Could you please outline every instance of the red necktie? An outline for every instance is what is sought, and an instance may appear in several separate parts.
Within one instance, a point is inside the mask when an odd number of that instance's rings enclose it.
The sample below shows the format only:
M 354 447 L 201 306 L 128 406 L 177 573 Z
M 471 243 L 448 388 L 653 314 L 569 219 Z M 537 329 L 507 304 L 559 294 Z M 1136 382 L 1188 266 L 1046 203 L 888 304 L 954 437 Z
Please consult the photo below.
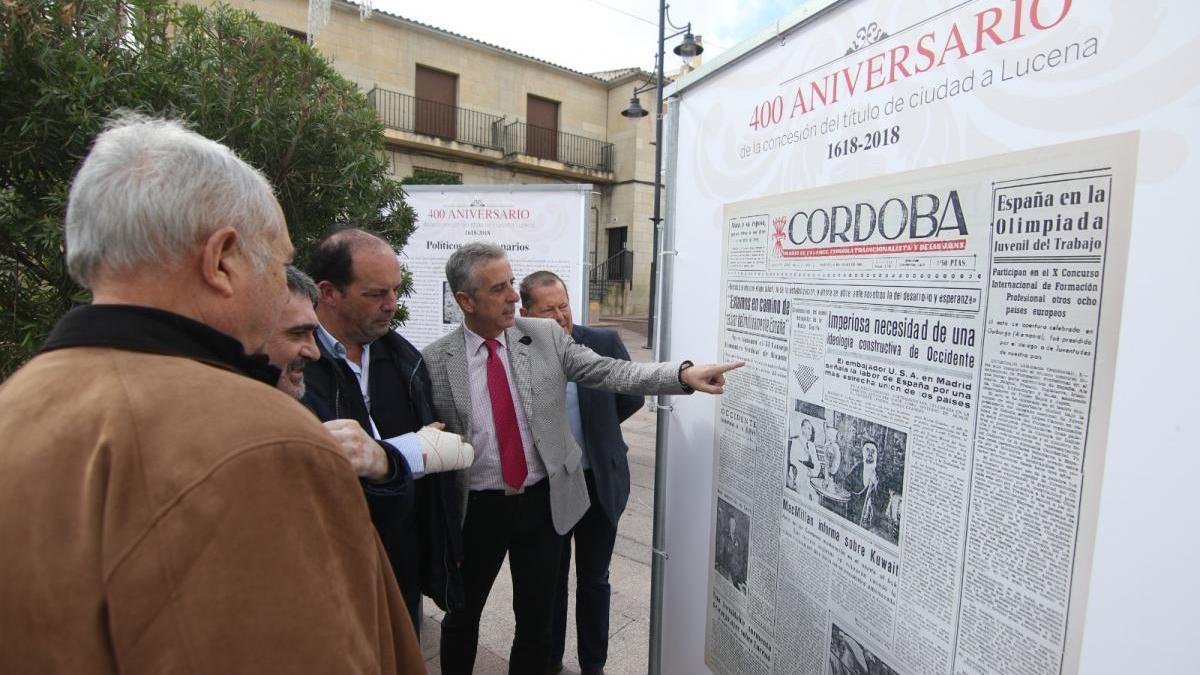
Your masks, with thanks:
M 513 401 L 506 372 L 498 354 L 499 342 L 494 339 L 488 339 L 484 341 L 488 349 L 487 366 L 487 380 L 493 419 L 498 444 L 502 475 L 505 483 L 516 489 L 520 489 L 523 485 L 528 473 L 523 446 L 518 425 Z

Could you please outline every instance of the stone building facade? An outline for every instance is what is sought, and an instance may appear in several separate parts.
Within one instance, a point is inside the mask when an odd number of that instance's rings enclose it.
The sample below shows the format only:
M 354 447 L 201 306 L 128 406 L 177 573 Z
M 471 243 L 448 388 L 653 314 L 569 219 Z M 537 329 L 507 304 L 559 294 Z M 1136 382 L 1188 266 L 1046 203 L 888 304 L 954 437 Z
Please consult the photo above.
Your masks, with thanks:
M 451 174 L 467 184 L 593 183 L 586 260 L 608 281 L 592 284 L 592 307 L 604 315 L 647 316 L 651 257 L 654 166 L 654 122 L 650 116 L 635 124 L 619 114 L 628 104 L 633 88 L 653 76 L 639 69 L 586 74 L 484 42 L 377 10 L 362 20 L 357 4 L 333 0 L 328 24 L 317 35 L 314 45 L 342 75 L 359 85 L 378 110 L 385 125 L 387 150 L 396 180 L 418 173 Z M 307 25 L 308 0 L 226 0 L 303 38 Z M 643 105 L 652 110 L 652 100 L 642 95 Z M 191 0 L 199 4 L 213 4 L 211 0 Z M 627 275 L 629 282 L 610 280 Z M 617 254 L 624 248 L 633 256 Z

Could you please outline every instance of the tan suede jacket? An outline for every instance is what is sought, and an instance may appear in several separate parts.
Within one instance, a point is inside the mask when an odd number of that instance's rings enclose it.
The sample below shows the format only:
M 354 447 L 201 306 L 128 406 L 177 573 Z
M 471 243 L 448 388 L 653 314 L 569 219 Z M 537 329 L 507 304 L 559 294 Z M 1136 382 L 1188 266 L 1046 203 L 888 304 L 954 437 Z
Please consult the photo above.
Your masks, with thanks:
M 424 673 L 421 651 L 352 470 L 313 415 L 283 393 L 224 367 L 189 358 L 103 347 L 72 347 L 40 354 L 0 387 L 0 673 Z

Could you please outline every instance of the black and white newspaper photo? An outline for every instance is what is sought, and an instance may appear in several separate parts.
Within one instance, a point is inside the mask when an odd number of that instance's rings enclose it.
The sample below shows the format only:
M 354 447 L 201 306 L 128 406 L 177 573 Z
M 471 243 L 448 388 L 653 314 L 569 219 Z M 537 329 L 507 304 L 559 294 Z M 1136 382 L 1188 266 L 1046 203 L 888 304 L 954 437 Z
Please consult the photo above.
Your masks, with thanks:
M 744 594 L 747 569 L 749 540 L 749 518 L 747 514 L 724 500 L 720 500 L 717 506 L 719 527 L 716 532 L 716 550 L 714 562 L 715 568 L 720 576 L 734 588 Z

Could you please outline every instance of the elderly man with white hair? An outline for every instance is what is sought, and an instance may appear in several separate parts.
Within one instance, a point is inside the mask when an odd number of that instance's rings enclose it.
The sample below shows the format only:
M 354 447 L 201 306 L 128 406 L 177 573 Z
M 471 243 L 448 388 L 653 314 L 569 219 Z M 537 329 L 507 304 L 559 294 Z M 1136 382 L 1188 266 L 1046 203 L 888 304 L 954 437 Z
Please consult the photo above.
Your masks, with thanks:
M 353 470 L 328 432 L 299 403 L 274 387 L 281 373 L 260 355 L 286 302 L 285 268 L 293 254 L 283 216 L 267 180 L 227 148 L 168 121 L 125 115 L 100 134 L 71 186 L 66 219 L 67 264 L 72 277 L 92 291 L 93 303 L 65 315 L 36 356 L 0 388 L 0 604 L 0 672 L 285 672 L 290 673 L 425 672 L 411 622 L 367 513 Z

